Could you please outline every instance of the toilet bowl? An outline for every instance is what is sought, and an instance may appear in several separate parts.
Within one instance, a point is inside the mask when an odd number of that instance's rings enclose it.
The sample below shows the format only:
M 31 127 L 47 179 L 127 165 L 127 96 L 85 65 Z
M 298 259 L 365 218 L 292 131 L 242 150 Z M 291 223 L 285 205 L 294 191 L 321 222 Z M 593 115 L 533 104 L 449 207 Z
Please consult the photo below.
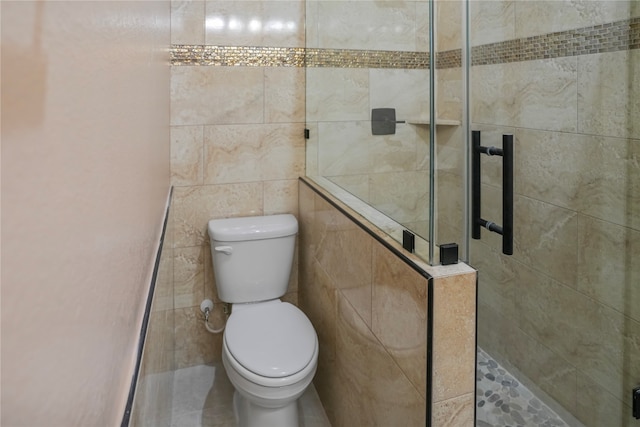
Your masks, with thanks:
M 208 223 L 217 289 L 221 299 L 232 304 L 232 311 L 227 323 L 223 338 L 222 360 L 228 376 L 234 387 L 234 410 L 239 427 L 298 427 L 297 400 L 311 383 L 317 367 L 318 343 L 317 335 L 309 319 L 296 306 L 278 299 L 286 292 L 293 258 L 297 222 L 292 215 L 274 215 L 272 216 L 213 220 Z
M 316 371 L 318 351 L 317 337 L 311 324 L 301 311 L 291 304 L 277 300 L 239 308 L 235 306 L 236 311 L 229 319 L 224 337 L 222 359 L 228 376 L 236 391 L 234 398 L 234 408 L 240 427 L 257 426 L 296 426 L 298 419 L 297 400 L 304 392 L 311 382 Z

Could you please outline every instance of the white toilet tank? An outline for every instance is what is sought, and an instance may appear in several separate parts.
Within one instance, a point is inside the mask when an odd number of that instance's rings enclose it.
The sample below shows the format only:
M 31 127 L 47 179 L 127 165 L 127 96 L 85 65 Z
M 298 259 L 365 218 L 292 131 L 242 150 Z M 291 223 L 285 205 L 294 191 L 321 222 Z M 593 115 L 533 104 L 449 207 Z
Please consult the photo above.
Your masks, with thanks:
M 217 292 L 222 301 L 230 303 L 242 303 L 263 301 L 282 297 L 286 292 L 292 267 L 298 223 L 292 214 L 275 215 L 210 220 L 208 226 Z

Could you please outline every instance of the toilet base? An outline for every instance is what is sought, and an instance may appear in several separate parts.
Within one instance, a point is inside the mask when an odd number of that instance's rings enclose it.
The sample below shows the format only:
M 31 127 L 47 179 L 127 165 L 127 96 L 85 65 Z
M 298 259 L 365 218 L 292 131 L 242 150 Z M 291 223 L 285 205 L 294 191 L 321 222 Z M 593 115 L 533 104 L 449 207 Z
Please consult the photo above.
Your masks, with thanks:
M 234 413 L 238 427 L 298 427 L 298 414 L 297 399 L 283 407 L 277 408 L 271 408 L 261 407 L 244 398 L 236 389 L 233 399 Z

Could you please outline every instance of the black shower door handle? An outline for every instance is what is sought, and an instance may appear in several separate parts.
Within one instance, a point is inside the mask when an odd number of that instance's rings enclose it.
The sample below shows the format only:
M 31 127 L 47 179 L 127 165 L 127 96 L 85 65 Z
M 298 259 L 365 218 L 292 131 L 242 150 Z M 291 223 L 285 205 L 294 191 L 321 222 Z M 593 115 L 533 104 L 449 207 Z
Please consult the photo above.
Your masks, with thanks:
M 507 255 L 513 255 L 513 161 L 514 157 L 513 144 L 513 135 L 503 135 L 503 148 L 481 146 L 481 136 L 480 131 L 472 131 L 472 239 L 481 239 L 481 226 L 502 236 L 502 252 Z M 481 216 L 481 154 L 501 156 L 503 165 L 502 188 L 502 201 L 503 225 L 501 226 L 492 221 L 485 220 Z

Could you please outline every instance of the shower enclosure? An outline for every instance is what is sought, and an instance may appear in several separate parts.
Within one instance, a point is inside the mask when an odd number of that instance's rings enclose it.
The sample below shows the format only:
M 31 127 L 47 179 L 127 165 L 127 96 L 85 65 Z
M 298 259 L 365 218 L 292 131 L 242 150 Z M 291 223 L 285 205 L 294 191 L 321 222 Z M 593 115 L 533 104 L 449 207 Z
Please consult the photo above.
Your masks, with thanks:
M 307 175 L 357 208 L 399 242 L 409 233 L 415 236 L 414 251 L 432 264 L 438 264 L 438 248 L 446 243 L 458 243 L 460 257 L 479 270 L 478 321 L 479 370 L 483 393 L 477 397 L 478 425 L 515 425 L 523 415 L 531 425 L 544 425 L 550 414 L 537 409 L 540 401 L 569 425 L 606 426 L 640 426 L 632 414 L 632 390 L 640 384 L 640 241 L 640 4 L 636 1 L 555 0 L 551 1 L 306 1 L 307 36 L 306 65 Z M 513 255 L 504 255 L 502 236 L 483 228 L 478 239 L 471 239 L 471 131 L 480 131 L 483 146 L 502 149 L 503 135 L 513 135 Z M 499 156 L 482 156 L 481 217 L 502 224 L 503 161 Z M 372 111 L 380 109 L 393 115 L 376 116 Z M 532 393 L 523 403 L 524 387 Z

